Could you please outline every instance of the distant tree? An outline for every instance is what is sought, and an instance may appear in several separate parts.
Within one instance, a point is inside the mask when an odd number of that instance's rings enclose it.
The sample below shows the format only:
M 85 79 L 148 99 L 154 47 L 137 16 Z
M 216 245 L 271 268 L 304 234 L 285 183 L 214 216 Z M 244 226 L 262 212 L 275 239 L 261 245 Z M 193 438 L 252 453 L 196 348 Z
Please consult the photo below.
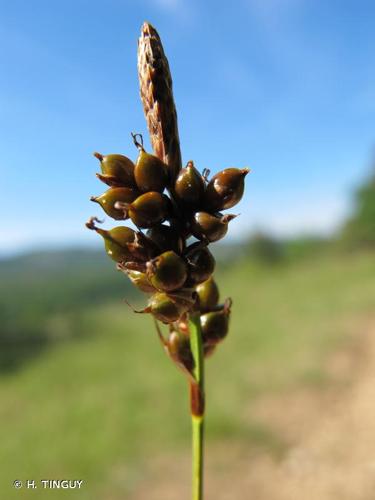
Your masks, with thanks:
M 343 228 L 343 240 L 353 246 L 370 247 L 375 249 L 375 169 L 373 173 L 370 177 L 355 193 L 355 207 L 352 215 Z
M 280 262 L 284 256 L 284 251 L 282 243 L 278 240 L 271 236 L 261 231 L 257 231 L 251 238 L 248 245 L 248 255 L 252 258 L 258 261 L 271 264 L 275 264 Z

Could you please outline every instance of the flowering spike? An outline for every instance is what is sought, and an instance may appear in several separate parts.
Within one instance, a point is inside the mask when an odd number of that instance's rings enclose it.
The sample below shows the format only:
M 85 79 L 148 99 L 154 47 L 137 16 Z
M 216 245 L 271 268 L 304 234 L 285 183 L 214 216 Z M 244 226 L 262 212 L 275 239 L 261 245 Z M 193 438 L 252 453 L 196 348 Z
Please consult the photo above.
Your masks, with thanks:
M 141 97 L 155 155 L 145 152 L 142 134 L 131 133 L 138 155 L 136 162 L 120 154 L 102 154 L 95 151 L 94 156 L 100 163 L 100 172 L 95 176 L 109 187 L 102 195 L 91 197 L 91 201 L 99 204 L 106 214 L 116 220 L 130 220 L 136 227 L 137 231 L 125 226 L 104 229 L 97 226 L 101 221 L 93 216 L 86 224 L 87 228 L 98 233 L 103 238 L 106 252 L 116 262 L 117 268 L 141 291 L 148 295 L 148 305 L 138 311 L 128 304 L 135 313 L 153 315 L 160 341 L 171 359 L 188 376 L 190 387 L 194 450 L 196 454 L 194 474 L 194 498 L 202 500 L 202 454 L 204 402 L 204 358 L 210 356 L 228 332 L 232 304 L 230 299 L 219 305 L 219 290 L 212 276 L 216 263 L 208 245 L 225 237 L 229 224 L 237 215 L 220 213 L 237 204 L 243 196 L 245 179 L 250 169 L 226 168 L 209 179 L 210 171 L 206 168 L 200 173 L 191 160 L 182 168 L 176 113 L 172 91 L 172 82 L 168 63 L 157 31 L 148 23 L 144 23 L 138 48 L 138 69 L 141 87 Z M 169 334 L 167 338 L 162 335 L 158 321 L 169 325 Z M 190 236 L 195 237 L 198 241 L 190 245 Z

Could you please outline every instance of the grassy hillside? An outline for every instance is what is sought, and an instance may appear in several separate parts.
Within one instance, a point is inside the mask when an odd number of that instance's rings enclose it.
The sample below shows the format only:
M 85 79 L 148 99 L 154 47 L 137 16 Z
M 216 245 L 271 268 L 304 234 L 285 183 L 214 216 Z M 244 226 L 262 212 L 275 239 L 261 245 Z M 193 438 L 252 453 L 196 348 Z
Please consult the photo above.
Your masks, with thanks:
M 90 307 L 134 293 L 128 282 L 121 274 L 114 271 L 113 265 L 103 252 L 88 251 L 73 249 L 68 251 L 40 252 L 0 261 L 0 316 L 1 320 L 0 335 L 0 372 L 16 369 L 25 362 L 33 359 L 36 355 L 57 342 L 84 334 L 79 322 L 79 314 L 83 307 Z
M 159 344 L 150 317 L 132 314 L 122 300 L 128 291 L 122 280 L 117 283 L 118 273 L 87 263 L 84 258 L 80 265 L 70 270 L 75 279 L 71 280 L 67 271 L 51 280 L 53 274 L 38 272 L 26 265 L 25 274 L 30 273 L 28 285 L 2 280 L 1 304 L 12 304 L 21 325 L 29 297 L 40 302 L 39 319 L 43 315 L 47 332 L 61 332 L 62 340 L 55 349 L 47 349 L 31 363 L 22 364 L 19 369 L 0 376 L 0 426 L 1 432 L 0 463 L 0 489 L 5 498 L 60 498 L 85 499 L 99 498 L 124 499 L 142 480 L 142 465 L 147 458 L 190 447 L 188 408 L 186 382 L 167 359 Z M 373 254 L 359 254 L 306 260 L 270 269 L 244 261 L 224 270 L 218 277 L 223 297 L 231 295 L 234 303 L 230 335 L 207 364 L 208 408 L 208 442 L 238 439 L 252 446 L 266 446 L 277 454 L 284 445 L 282 437 L 273 435 L 262 423 L 251 418 L 251 404 L 260 395 L 301 385 L 329 383 L 329 376 L 324 369 L 326 357 L 346 339 L 358 320 L 375 312 L 375 260 Z M 36 479 L 55 478 L 84 479 L 82 491 L 15 491 L 12 487 L 13 479 Z M 112 290 L 101 298 L 103 281 Z M 71 339 L 69 331 L 77 327 L 80 333 Z M 60 268 L 54 261 L 52 271 Z M 49 311 L 43 310 L 46 300 Z

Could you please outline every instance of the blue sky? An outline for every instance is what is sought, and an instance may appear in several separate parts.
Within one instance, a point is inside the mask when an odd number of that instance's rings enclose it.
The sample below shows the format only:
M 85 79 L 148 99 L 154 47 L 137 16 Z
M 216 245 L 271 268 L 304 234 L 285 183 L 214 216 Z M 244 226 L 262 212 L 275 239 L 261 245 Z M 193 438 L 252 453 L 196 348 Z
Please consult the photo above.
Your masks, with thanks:
M 100 194 L 104 189 L 94 176 L 99 167 L 91 152 L 120 152 L 135 159 L 136 152 L 129 135 L 131 131 L 147 133 L 138 91 L 136 64 L 136 44 L 142 22 L 149 19 L 160 32 L 172 71 L 184 162 L 192 158 L 199 168 L 208 167 L 214 172 L 229 166 L 251 166 L 252 172 L 247 179 L 247 194 L 237 209 L 242 216 L 233 221 L 230 234 L 235 238 L 261 227 L 280 235 L 316 232 L 325 234 L 338 226 L 350 209 L 351 192 L 369 170 L 373 150 L 375 114 L 374 18 L 375 5 L 372 1 L 268 0 L 242 0 L 227 2 L 172 0 L 116 0 L 4 1 L 0 2 L 0 55 L 2 71 L 0 82 L 0 156 L 2 213 L 0 243 L 1 253 L 21 252 L 34 247 L 94 243 L 94 235 L 82 227 L 88 216 L 101 213 L 88 197 Z

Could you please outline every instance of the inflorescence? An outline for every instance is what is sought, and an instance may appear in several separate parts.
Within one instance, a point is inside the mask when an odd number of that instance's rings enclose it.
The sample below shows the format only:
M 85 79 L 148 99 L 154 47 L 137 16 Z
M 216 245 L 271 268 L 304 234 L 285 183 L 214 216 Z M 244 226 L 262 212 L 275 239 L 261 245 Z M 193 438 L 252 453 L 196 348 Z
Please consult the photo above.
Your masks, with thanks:
M 236 216 L 232 214 L 221 214 L 222 210 L 230 209 L 241 200 L 244 190 L 244 179 L 250 169 L 226 168 L 209 179 L 209 171 L 205 169 L 201 175 L 191 160 L 175 176 L 165 163 L 155 156 L 146 152 L 141 134 L 132 134 L 133 140 L 140 153 L 135 163 L 121 154 L 93 154 L 100 161 L 101 173 L 96 176 L 110 187 L 104 194 L 90 199 L 99 204 L 107 215 L 116 220 L 131 220 L 137 230 L 124 226 L 106 230 L 96 226 L 100 221 L 94 216 L 85 225 L 103 237 L 107 254 L 117 263 L 117 268 L 124 273 L 137 288 L 149 296 L 147 307 L 138 312 L 151 314 L 157 320 L 169 326 L 169 336 L 165 339 L 158 328 L 159 335 L 170 357 L 184 370 L 191 373 L 193 366 L 193 359 L 189 342 L 188 314 L 199 311 L 204 353 L 206 357 L 214 351 L 218 343 L 227 335 L 232 300 L 226 299 L 223 304 L 219 304 L 219 289 L 213 277 L 215 260 L 208 247 L 210 243 L 220 240 L 226 235 L 229 222 Z

